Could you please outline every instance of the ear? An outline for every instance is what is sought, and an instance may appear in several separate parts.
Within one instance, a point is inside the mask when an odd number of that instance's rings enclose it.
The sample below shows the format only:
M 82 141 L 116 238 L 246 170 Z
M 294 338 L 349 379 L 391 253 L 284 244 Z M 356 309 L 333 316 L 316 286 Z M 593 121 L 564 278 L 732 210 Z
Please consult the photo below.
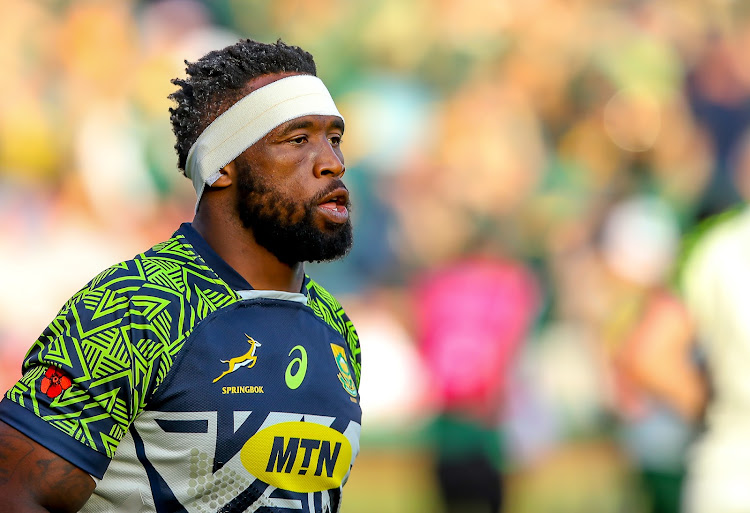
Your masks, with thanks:
M 228 164 L 219 170 L 220 172 L 220 176 L 210 187 L 215 189 L 228 187 L 232 184 L 236 175 L 236 169 L 233 161 Z

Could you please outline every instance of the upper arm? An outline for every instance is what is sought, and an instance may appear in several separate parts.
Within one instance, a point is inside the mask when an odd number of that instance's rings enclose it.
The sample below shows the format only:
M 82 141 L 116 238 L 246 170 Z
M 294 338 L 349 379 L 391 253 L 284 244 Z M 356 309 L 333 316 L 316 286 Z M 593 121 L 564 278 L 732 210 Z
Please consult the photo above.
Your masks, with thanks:
M 95 487 L 94 479 L 88 474 L 26 436 L 4 422 L 0 422 L 0 497 L 3 497 L 3 506 L 6 510 L 23 512 L 44 511 L 74 512 L 79 510 L 89 498 Z
M 644 314 L 620 349 L 617 362 L 621 370 L 642 388 L 661 398 L 687 418 L 691 419 L 698 418 L 702 413 L 707 396 L 706 383 L 701 371 L 692 360 L 692 349 L 694 338 L 694 322 L 680 300 L 668 293 L 656 292 L 647 303 Z

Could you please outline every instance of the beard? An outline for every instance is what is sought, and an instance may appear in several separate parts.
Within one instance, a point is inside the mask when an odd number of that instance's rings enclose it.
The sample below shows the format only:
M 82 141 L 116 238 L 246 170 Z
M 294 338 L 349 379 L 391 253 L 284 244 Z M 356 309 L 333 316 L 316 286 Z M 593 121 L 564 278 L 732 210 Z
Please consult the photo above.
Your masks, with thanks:
M 343 185 L 339 179 L 335 181 L 315 198 L 306 203 L 292 200 L 270 186 L 262 179 L 254 175 L 248 165 L 243 167 L 238 174 L 238 198 L 236 207 L 239 217 L 245 228 L 251 230 L 257 243 L 269 251 L 282 263 L 291 266 L 300 262 L 319 262 L 330 261 L 343 257 L 350 251 L 353 241 L 352 227 L 349 219 L 342 224 L 325 221 L 325 231 L 316 226 L 314 216 L 319 203 L 323 197 Z

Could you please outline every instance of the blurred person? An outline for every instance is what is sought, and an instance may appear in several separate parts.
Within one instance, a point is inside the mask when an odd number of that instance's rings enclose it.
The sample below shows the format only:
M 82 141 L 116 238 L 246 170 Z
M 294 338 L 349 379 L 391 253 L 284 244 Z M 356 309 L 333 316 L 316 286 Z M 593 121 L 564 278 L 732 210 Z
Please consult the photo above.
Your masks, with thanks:
M 750 274 L 747 269 L 748 243 L 750 232 L 750 211 L 744 207 L 733 209 L 712 218 L 712 222 L 700 232 L 694 241 L 680 274 L 683 300 L 694 329 L 692 339 L 696 342 L 707 378 L 696 383 L 697 392 L 690 403 L 688 413 L 703 413 L 704 430 L 692 448 L 689 458 L 688 473 L 683 496 L 685 513 L 730 513 L 750 511 L 750 489 L 746 486 L 750 475 L 750 444 L 747 437 L 747 427 L 750 423 L 750 389 L 746 376 L 746 369 L 750 356 L 750 335 L 747 311 Z
M 683 510 L 682 491 L 684 487 L 688 464 L 687 453 L 696 436 L 706 392 L 703 375 L 699 367 L 691 359 L 692 336 L 690 318 L 676 295 L 669 290 L 658 288 L 649 293 L 641 306 L 641 318 L 618 352 L 616 362 L 621 397 L 620 412 L 624 416 L 623 439 L 637 471 L 638 483 L 647 500 L 646 510 L 652 513 L 678 513 Z
M 633 479 L 646 512 L 655 513 L 679 513 L 681 489 L 685 471 L 684 453 L 692 438 L 694 429 L 691 421 L 685 418 L 668 402 L 653 394 L 629 373 L 628 361 L 643 344 L 650 344 L 653 358 L 648 362 L 667 376 L 674 389 L 688 391 L 685 369 L 671 354 L 660 350 L 658 345 L 661 340 L 648 340 L 637 327 L 647 313 L 656 291 L 662 290 L 677 257 L 680 233 L 677 213 L 668 202 L 654 194 L 636 193 L 616 202 L 607 211 L 599 237 L 598 249 L 608 273 L 608 287 L 612 296 L 606 317 L 604 345 L 607 351 L 613 385 L 613 405 L 619 423 L 616 427 L 618 439 L 632 467 Z
M 745 132 L 727 159 L 732 188 L 743 203 L 731 208 L 727 206 L 707 216 L 684 237 L 682 252 L 676 263 L 672 283 L 650 289 L 641 317 L 620 356 L 620 367 L 631 382 L 666 407 L 665 411 L 693 428 L 690 439 L 677 440 L 684 446 L 681 457 L 685 475 L 680 481 L 678 504 L 683 513 L 750 511 L 750 496 L 744 484 L 750 473 L 750 447 L 744 435 L 750 396 L 750 391 L 744 383 L 744 368 L 747 358 L 748 329 L 744 309 L 748 275 L 745 265 L 746 243 L 750 222 L 746 198 L 750 197 L 750 132 Z M 666 443 L 656 445 L 675 445 L 677 438 L 673 433 L 662 438 Z
M 266 44 L 246 39 L 187 63 L 187 78 L 173 80 L 175 108 L 170 109 L 179 166 L 196 188 L 197 198 L 193 223 L 183 223 L 170 239 L 101 273 L 69 299 L 29 351 L 23 364 L 23 375 L 0 403 L 0 490 L 7 511 L 290 511 L 340 512 L 342 488 L 359 449 L 361 409 L 359 403 L 360 352 L 357 333 L 338 301 L 305 274 L 304 262 L 333 260 L 347 254 L 352 242 L 348 192 L 342 180 L 346 168 L 340 145 L 345 125 L 308 52 L 281 42 Z
M 529 334 L 539 306 L 537 279 L 524 263 L 484 250 L 467 255 L 427 272 L 417 279 L 413 288 L 416 340 L 427 371 L 436 414 L 427 430 L 435 458 L 434 473 L 446 511 L 451 513 L 500 512 L 503 500 L 503 454 L 502 429 L 505 386 L 518 349 Z
M 738 207 L 710 217 L 686 238 L 686 249 L 679 267 L 676 291 L 658 290 L 652 294 L 644 315 L 633 336 L 624 365 L 633 380 L 684 418 L 700 427 L 700 431 L 685 455 L 687 471 L 681 492 L 681 512 L 686 513 L 736 513 L 750 511 L 750 495 L 746 483 L 750 476 L 750 445 L 746 436 L 750 407 L 750 394 L 745 371 L 750 353 L 745 296 L 750 279 L 746 266 L 750 228 L 750 211 L 745 207 Z
M 733 182 L 733 157 L 743 144 L 743 138 L 750 125 L 750 82 L 746 76 L 744 52 L 745 44 L 742 34 L 750 25 L 745 17 L 738 16 L 738 28 L 728 33 L 716 32 L 707 36 L 701 52 L 697 57 L 686 78 L 686 94 L 696 119 L 704 128 L 712 141 L 715 157 L 713 171 L 697 206 L 699 217 L 705 217 L 742 203 L 743 199 Z

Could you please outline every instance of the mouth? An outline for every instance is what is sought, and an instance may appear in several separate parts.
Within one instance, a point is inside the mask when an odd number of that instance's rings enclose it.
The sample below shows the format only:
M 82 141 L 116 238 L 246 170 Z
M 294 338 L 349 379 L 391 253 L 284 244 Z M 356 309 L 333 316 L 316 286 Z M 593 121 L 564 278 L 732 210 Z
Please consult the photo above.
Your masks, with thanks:
M 345 187 L 340 187 L 323 197 L 316 207 L 323 213 L 326 218 L 335 223 L 345 223 L 349 217 L 349 196 L 348 191 Z

